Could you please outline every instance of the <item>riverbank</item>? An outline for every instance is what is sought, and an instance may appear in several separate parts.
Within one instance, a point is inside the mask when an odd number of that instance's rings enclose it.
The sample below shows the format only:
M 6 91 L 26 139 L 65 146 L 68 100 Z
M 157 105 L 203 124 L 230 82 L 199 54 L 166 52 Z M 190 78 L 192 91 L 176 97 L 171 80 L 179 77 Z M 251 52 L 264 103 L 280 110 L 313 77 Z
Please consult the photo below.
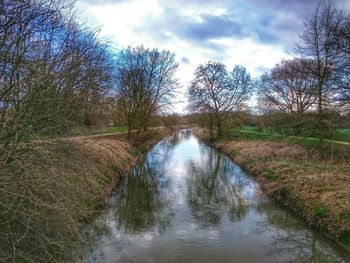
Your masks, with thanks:
M 350 163 L 346 160 L 331 161 L 330 159 L 319 160 L 317 152 L 298 145 L 276 140 L 252 140 L 241 138 L 233 138 L 227 139 L 223 139 L 211 142 L 213 146 L 226 154 L 230 157 L 250 174 L 256 177 L 261 186 L 263 191 L 270 197 L 289 209 L 302 216 L 308 224 L 322 230 L 328 235 L 340 242 L 350 250 Z M 210 142 L 210 133 L 204 129 L 196 128 L 194 131 L 196 135 L 204 141 Z
M 170 133 L 169 129 L 164 128 L 151 130 L 138 136 L 139 140 L 127 140 L 126 134 L 117 134 L 94 137 L 84 137 L 47 141 L 33 144 L 33 148 L 23 153 L 18 159 L 14 160 L 1 171 L 1 180 L 0 203 L 1 207 L 0 222 L 0 262 L 59 262 L 75 256 L 74 252 L 81 242 L 85 242 L 80 237 L 80 230 L 95 217 L 107 203 L 108 199 L 121 177 L 126 175 L 137 159 L 152 145 Z

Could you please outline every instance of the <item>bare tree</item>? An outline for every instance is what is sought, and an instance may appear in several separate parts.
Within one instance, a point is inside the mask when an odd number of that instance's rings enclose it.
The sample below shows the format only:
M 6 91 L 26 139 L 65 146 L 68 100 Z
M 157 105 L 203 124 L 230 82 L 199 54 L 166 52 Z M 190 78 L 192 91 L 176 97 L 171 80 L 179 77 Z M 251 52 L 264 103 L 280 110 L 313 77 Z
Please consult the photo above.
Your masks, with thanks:
M 280 111 L 276 108 L 276 107 L 267 97 L 262 95 L 263 96 L 258 96 L 256 108 L 257 110 L 259 123 L 258 121 L 259 130 L 260 128 L 262 132 L 264 127 L 266 133 L 267 133 L 271 132 L 271 128 L 274 128 L 274 114 L 275 114 Z
M 175 54 L 165 50 L 161 51 L 157 49 L 150 49 L 140 46 L 134 48 L 130 47 L 121 51 L 118 57 L 118 67 L 117 71 L 118 85 L 118 107 L 128 127 L 128 134 L 130 138 L 131 129 L 142 129 L 146 130 L 153 115 L 171 106 L 171 100 L 179 85 L 178 81 L 175 76 L 178 66 L 175 60 Z
M 189 110 L 194 113 L 206 113 L 209 119 L 208 121 L 208 125 L 211 130 L 216 131 L 219 137 L 222 136 L 223 129 L 223 125 L 227 118 L 230 112 L 238 109 L 241 104 L 247 99 L 251 89 L 251 77 L 244 67 L 239 66 L 235 66 L 232 72 L 227 72 L 226 67 L 221 63 L 209 61 L 205 65 L 201 65 L 195 70 L 194 77 L 188 90 Z
M 338 75 L 337 82 L 339 90 L 338 91 L 339 93 L 338 98 L 343 102 L 350 104 L 350 16 L 344 16 L 339 18 L 340 22 L 334 26 L 333 31 L 334 43 L 336 47 L 342 54 L 340 62 L 340 70 L 338 71 Z
M 90 125 L 97 122 L 102 111 L 101 105 L 106 101 L 105 95 L 114 85 L 115 63 L 107 45 L 100 41 L 96 31 L 81 27 L 76 21 L 74 7 L 69 1 L 59 0 L 1 0 L 0 5 L 0 182 L 0 215 L 0 262 L 54 262 L 59 258 L 64 258 L 67 253 L 65 249 L 69 239 L 62 238 L 63 232 L 58 217 L 60 206 L 58 194 L 49 190 L 56 186 L 56 178 L 52 178 L 49 173 L 44 182 L 36 183 L 36 172 L 42 164 L 49 160 L 38 150 L 33 147 L 40 143 L 23 143 L 25 139 L 46 135 L 57 136 L 81 125 Z M 71 225 L 75 230 L 70 232 L 71 235 L 78 230 L 77 225 Z M 21 159 L 32 160 L 38 161 L 25 163 Z M 38 185 L 45 185 L 46 189 L 41 189 Z M 65 211 L 68 218 L 74 216 Z M 31 164 L 35 167 L 25 167 Z M 34 173 L 28 173 L 27 168 Z M 44 151 L 49 152 L 48 146 Z
M 301 37 L 301 43 L 297 45 L 297 50 L 303 58 L 311 59 L 313 62 L 309 68 L 316 82 L 315 96 L 317 97 L 318 133 L 319 131 L 320 147 L 320 156 L 322 157 L 324 153 L 324 135 L 326 127 L 325 123 L 324 108 L 330 104 L 331 97 L 329 95 L 336 82 L 337 74 L 342 57 L 341 53 L 334 43 L 333 33 L 339 26 L 342 20 L 342 14 L 330 4 L 323 5 L 319 5 L 312 16 L 304 22 L 304 31 Z
M 98 122 L 101 111 L 100 105 L 109 89 L 113 88 L 114 76 L 114 63 L 108 45 L 102 43 L 97 37 L 97 32 L 82 28 L 76 23 L 73 5 L 57 0 L 33 0 L 15 1 L 5 0 L 0 3 L 0 107 L 0 164 L 5 163 L 16 149 L 19 142 L 25 138 L 46 135 L 55 135 L 69 132 L 71 128 L 83 125 L 91 125 Z
M 295 59 L 293 60 L 283 61 L 272 69 L 270 73 L 263 75 L 261 79 L 259 93 L 265 97 L 275 108 L 282 112 L 290 114 L 301 114 L 313 108 L 317 98 L 315 95 L 316 81 L 310 70 L 314 61 L 301 59 Z

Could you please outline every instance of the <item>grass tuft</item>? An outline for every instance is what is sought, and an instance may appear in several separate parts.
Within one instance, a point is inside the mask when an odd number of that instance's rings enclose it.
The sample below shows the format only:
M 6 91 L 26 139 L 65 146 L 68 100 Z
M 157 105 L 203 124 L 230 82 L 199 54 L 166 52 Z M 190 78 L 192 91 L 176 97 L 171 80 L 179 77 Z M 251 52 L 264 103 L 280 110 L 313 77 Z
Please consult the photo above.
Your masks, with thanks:
M 314 209 L 315 213 L 318 217 L 323 218 L 326 216 L 326 209 L 320 205 L 316 205 Z
M 347 233 L 342 234 L 339 239 L 342 243 L 350 247 L 350 232 L 345 232 Z
M 267 170 L 265 174 L 266 179 L 270 180 L 271 181 L 275 181 L 279 179 L 279 177 L 274 174 L 273 171 L 269 170 Z

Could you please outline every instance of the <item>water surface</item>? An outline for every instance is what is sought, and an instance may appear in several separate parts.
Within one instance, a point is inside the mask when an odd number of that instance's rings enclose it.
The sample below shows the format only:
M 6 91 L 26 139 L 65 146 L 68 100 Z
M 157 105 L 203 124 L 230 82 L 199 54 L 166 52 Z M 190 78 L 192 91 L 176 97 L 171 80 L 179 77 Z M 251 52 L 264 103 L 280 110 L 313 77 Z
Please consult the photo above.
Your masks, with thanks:
M 156 144 L 123 181 L 111 199 L 108 209 L 101 215 L 90 230 L 90 234 L 94 236 L 94 240 L 91 244 L 87 259 L 88 263 L 117 262 L 260 262 L 350 262 L 350 257 L 348 253 L 320 234 L 306 227 L 302 221 L 266 198 L 262 197 L 258 184 L 227 157 L 198 140 L 188 129 L 178 132 Z

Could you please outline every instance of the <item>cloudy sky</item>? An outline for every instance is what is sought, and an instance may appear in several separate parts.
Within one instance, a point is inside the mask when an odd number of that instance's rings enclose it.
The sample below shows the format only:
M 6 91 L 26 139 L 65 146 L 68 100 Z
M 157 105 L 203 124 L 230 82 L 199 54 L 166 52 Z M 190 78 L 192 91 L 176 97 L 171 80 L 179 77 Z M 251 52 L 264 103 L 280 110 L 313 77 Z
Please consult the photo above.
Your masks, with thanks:
M 315 6 L 323 0 L 164 0 L 77 0 L 77 4 L 80 11 L 80 21 L 92 27 L 101 27 L 100 36 L 111 42 L 114 47 L 118 49 L 130 46 L 143 45 L 150 48 L 157 47 L 175 52 L 180 65 L 178 75 L 183 87 L 178 97 L 178 102 L 174 110 L 181 113 L 185 104 L 184 94 L 195 69 L 198 65 L 210 60 L 222 62 L 231 70 L 234 65 L 239 64 L 246 67 L 253 77 L 257 77 L 283 59 L 288 59 L 293 51 L 293 45 L 298 39 L 298 34 L 302 31 L 304 19 L 312 14 Z M 349 12 L 350 8 L 350 0 L 339 0 L 335 2 L 337 6 Z

